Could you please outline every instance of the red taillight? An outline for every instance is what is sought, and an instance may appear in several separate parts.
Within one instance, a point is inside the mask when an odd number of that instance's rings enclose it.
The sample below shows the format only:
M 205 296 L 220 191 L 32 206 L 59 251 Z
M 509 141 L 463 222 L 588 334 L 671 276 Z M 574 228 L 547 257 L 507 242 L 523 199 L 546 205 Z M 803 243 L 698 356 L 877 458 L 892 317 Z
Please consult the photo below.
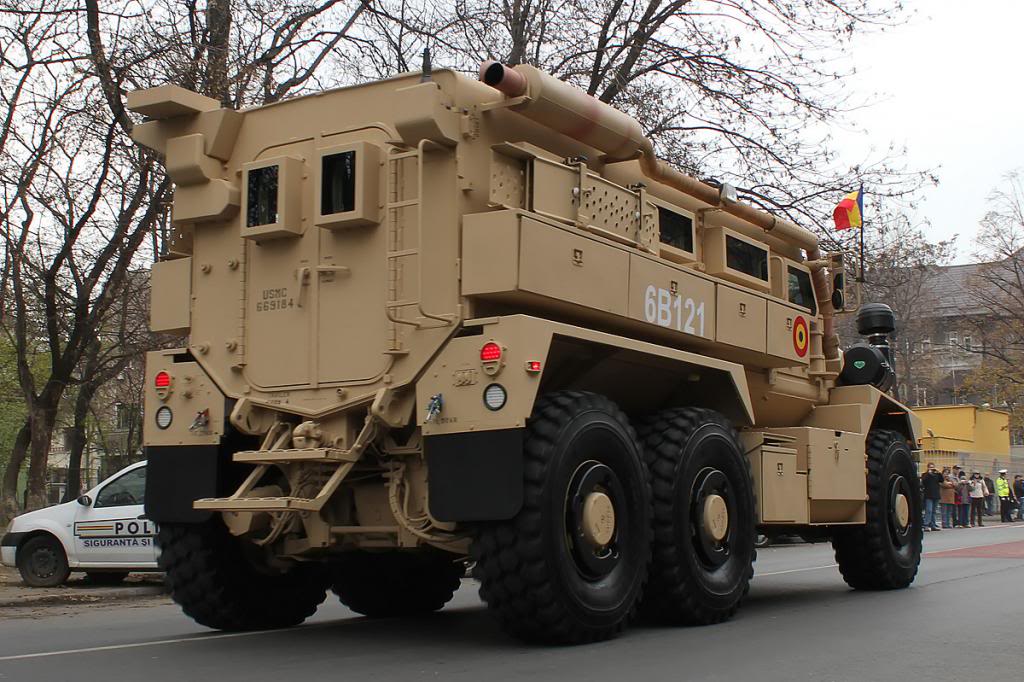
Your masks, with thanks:
M 527 361 L 525 368 L 527 372 L 534 373 L 539 373 L 541 370 L 541 362 L 536 360 L 532 361 Z
M 156 388 L 166 388 L 170 386 L 171 382 L 171 377 L 168 373 L 164 371 L 159 371 L 155 376 L 154 380 L 154 384 Z
M 482 362 L 491 362 L 500 360 L 502 355 L 502 349 L 497 343 L 489 342 L 482 347 L 480 354 L 480 358 Z

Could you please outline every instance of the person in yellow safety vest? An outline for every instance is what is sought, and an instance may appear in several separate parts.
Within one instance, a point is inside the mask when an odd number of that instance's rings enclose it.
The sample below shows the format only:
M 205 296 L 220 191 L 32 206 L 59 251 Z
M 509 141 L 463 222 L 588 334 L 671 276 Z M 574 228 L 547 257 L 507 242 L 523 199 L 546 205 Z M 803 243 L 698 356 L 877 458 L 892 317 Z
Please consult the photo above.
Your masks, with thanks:
M 995 483 L 996 494 L 1000 501 L 1001 522 L 1012 522 L 1011 516 L 1013 507 L 1014 495 L 1007 478 L 1007 470 L 1002 468 L 999 472 L 999 476 Z

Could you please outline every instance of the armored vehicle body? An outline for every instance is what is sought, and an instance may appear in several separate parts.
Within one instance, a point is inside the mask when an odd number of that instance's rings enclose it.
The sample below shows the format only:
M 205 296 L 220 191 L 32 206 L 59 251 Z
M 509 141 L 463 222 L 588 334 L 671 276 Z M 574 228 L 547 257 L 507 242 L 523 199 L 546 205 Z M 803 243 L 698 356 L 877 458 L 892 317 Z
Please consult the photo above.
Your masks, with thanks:
M 832 317 L 843 305 L 841 258 L 821 252 L 813 233 L 737 201 L 731 187 L 711 187 L 660 162 L 638 122 L 532 67 L 489 63 L 475 80 L 448 70 L 404 76 L 237 112 L 173 85 L 131 93 L 129 107 L 146 119 L 135 127 L 135 140 L 161 153 L 176 187 L 168 252 L 152 272 L 152 329 L 187 335 L 187 346 L 148 354 L 146 396 L 147 514 L 159 524 L 160 560 L 175 599 L 199 623 L 224 630 L 281 627 L 302 622 L 332 590 L 351 608 L 370 617 L 429 612 L 450 600 L 470 562 L 484 600 L 506 630 L 531 641 L 578 642 L 605 638 L 621 630 L 639 609 L 666 623 L 714 623 L 732 616 L 749 587 L 756 532 L 792 532 L 832 538 L 842 576 L 856 589 L 906 587 L 916 575 L 923 532 L 914 458 L 917 418 L 881 390 L 886 368 L 874 367 L 846 378 Z M 872 321 L 870 339 L 885 341 L 884 329 Z

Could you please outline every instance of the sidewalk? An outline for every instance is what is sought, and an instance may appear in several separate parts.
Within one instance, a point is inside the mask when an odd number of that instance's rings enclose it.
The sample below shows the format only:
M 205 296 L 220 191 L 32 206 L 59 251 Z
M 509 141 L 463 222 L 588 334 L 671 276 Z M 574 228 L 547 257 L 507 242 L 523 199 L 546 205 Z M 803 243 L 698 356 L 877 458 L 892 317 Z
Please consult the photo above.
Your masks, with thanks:
M 133 573 L 120 586 L 99 586 L 88 583 L 83 573 L 73 573 L 65 585 L 52 588 L 37 588 L 24 586 L 16 569 L 0 566 L 0 608 L 38 607 L 149 599 L 162 596 L 166 593 L 161 574 Z

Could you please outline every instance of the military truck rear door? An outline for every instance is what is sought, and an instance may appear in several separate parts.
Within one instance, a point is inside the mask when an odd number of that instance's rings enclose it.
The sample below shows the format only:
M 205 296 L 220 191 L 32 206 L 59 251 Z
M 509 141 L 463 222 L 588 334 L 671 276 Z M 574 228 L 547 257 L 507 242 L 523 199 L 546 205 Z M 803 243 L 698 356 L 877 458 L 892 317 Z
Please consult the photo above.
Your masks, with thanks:
M 314 151 L 312 140 L 267 148 L 254 161 L 243 166 L 243 213 L 241 217 L 247 252 L 246 340 L 247 378 L 259 387 L 305 386 L 310 383 L 312 376 L 312 312 L 315 308 L 315 268 L 318 261 L 319 231 L 308 219 L 313 201 L 312 183 L 307 180 Z
M 374 126 L 319 138 L 316 156 L 318 186 L 315 221 L 319 227 L 319 260 L 316 268 L 318 297 L 317 320 L 317 380 L 322 383 L 369 381 L 383 374 L 388 366 L 389 335 L 396 332 L 387 318 L 387 298 L 396 278 L 387 255 L 400 247 L 403 236 L 398 232 L 408 229 L 409 216 L 418 208 L 414 200 L 405 201 L 401 207 L 384 206 L 385 195 L 403 196 L 405 184 L 415 188 L 415 168 L 388 161 L 387 132 Z M 415 266 L 415 258 L 404 258 L 403 265 L 407 268 Z M 396 172 L 394 177 L 384 169 L 392 166 Z

